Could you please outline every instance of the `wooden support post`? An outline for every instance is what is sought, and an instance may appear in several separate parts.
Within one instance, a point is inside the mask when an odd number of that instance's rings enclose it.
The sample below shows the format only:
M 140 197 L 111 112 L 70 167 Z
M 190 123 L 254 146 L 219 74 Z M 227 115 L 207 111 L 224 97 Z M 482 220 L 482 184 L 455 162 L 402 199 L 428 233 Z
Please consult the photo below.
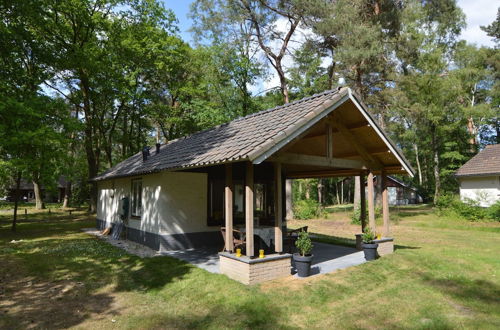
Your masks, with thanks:
M 390 233 L 389 226 L 389 205 L 388 196 L 387 179 L 386 174 L 384 170 L 382 170 L 381 178 L 382 186 L 382 202 L 383 224 L 383 228 L 384 226 L 383 235 L 385 237 L 389 237 Z
M 254 256 L 254 185 L 253 164 L 250 162 L 246 162 L 245 199 L 245 213 L 246 231 L 245 229 L 246 237 L 246 254 L 249 258 Z
M 233 243 L 233 195 L 232 164 L 226 164 L 225 167 L 225 226 L 226 230 L 225 235 L 225 250 L 229 252 L 233 252 L 234 248 Z
M 362 174 L 358 177 L 360 177 L 360 217 L 362 229 L 363 232 L 366 226 L 366 203 L 365 182 L 365 176 L 366 175 Z
M 373 181 L 374 177 L 372 172 L 370 171 L 368 175 L 367 181 L 368 195 L 368 207 L 369 221 L 369 225 L 370 229 L 374 232 L 376 231 L 375 218 L 374 196 L 374 185 Z
M 275 201 L 275 252 L 279 253 L 283 252 L 283 243 L 282 220 L 283 216 L 282 207 L 283 203 L 282 202 L 282 184 L 281 163 L 274 163 L 274 169 L 275 189 L 274 187 L 275 195 L 274 197 Z
M 326 157 L 328 158 L 332 158 L 333 156 L 333 131 L 332 126 L 329 122 L 326 126 Z

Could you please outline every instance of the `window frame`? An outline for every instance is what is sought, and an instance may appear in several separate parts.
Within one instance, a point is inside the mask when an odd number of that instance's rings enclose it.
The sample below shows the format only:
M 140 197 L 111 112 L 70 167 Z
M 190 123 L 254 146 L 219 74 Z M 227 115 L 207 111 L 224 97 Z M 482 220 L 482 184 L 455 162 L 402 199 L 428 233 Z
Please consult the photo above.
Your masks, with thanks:
M 136 178 L 131 180 L 131 188 L 130 209 L 130 215 L 131 219 L 141 220 L 140 219 L 142 218 L 143 199 L 142 178 Z M 135 185 L 139 184 L 140 186 L 140 193 L 139 191 L 140 196 L 136 195 L 137 192 L 135 186 Z M 138 209 L 136 206 L 135 208 L 136 198 L 139 197 L 138 200 L 139 204 Z M 137 208 L 139 212 L 138 214 L 137 212 Z

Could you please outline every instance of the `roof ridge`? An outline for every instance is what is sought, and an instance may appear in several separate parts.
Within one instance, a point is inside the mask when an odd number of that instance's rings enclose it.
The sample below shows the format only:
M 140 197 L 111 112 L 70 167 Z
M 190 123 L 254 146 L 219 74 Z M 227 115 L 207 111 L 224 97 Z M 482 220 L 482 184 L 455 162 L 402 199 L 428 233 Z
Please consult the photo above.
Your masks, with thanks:
M 208 128 L 171 140 L 163 145 L 167 145 L 177 141 L 192 137 L 202 133 L 217 129 L 224 126 L 229 125 L 230 123 L 239 121 L 260 115 L 266 114 L 273 111 L 283 108 L 298 104 L 299 103 L 311 100 L 311 99 L 326 95 L 327 94 L 335 92 L 339 92 L 342 87 L 337 87 L 337 88 L 324 91 L 320 93 L 317 93 L 307 97 L 272 108 L 266 109 L 253 113 L 249 114 L 245 116 L 241 116 L 224 123 L 219 124 L 215 126 Z
M 237 121 L 264 114 L 280 109 L 288 107 L 303 102 L 311 100 L 311 99 L 326 95 L 331 93 L 340 91 L 341 86 L 337 88 L 328 90 L 318 93 L 312 95 L 304 98 L 287 103 L 284 104 L 276 107 L 263 110 L 244 116 L 235 118 L 231 122 L 233 121 Z

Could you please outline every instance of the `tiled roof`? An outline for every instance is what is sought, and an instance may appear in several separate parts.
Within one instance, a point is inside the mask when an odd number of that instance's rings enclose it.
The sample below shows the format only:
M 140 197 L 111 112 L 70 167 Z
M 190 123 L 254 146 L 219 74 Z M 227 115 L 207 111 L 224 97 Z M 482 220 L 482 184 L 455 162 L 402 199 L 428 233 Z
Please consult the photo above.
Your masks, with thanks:
M 248 160 L 258 164 L 265 160 L 313 125 L 341 104 L 350 99 L 354 102 L 359 102 L 358 97 L 348 88 L 343 88 L 328 91 L 271 109 L 266 110 L 236 119 L 228 123 L 175 140 L 161 146 L 159 155 L 153 151 L 146 161 L 143 161 L 141 151 L 92 179 L 96 181 L 113 178 L 140 175 L 167 170 L 175 170 Z M 413 175 L 413 170 L 401 152 L 378 126 L 367 110 L 365 105 L 360 105 L 359 109 L 382 140 L 380 142 L 385 144 L 408 174 Z
M 326 108 L 348 94 L 348 88 L 342 88 L 328 91 L 274 108 L 255 113 L 209 129 L 181 138 L 171 141 L 161 146 L 159 155 L 152 149 L 151 154 L 145 162 L 142 158 L 141 151 L 92 179 L 96 181 L 112 178 L 146 174 L 164 170 L 203 166 L 221 163 L 250 159 L 254 159 L 280 140 L 287 136 L 288 131 L 297 129 Z
M 461 167 L 460 167 L 456 173 L 456 176 L 460 177 L 463 176 L 473 176 L 496 175 L 500 175 L 500 144 L 496 144 L 494 145 L 488 145 L 481 151 Z

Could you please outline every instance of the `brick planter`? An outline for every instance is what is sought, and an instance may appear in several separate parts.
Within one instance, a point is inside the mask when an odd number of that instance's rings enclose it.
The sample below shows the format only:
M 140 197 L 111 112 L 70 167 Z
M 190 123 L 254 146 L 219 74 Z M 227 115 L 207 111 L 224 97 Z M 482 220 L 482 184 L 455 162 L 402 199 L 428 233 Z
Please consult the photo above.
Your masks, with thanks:
M 394 252 L 394 239 L 390 237 L 384 237 L 380 239 L 373 240 L 373 243 L 377 243 L 378 247 L 377 252 L 379 256 L 383 256 Z
M 261 259 L 259 258 L 251 259 L 245 256 L 237 257 L 233 254 L 224 252 L 219 253 L 220 265 L 220 272 L 232 279 L 248 285 L 259 283 L 291 275 L 291 254 L 277 254 L 269 255 Z

